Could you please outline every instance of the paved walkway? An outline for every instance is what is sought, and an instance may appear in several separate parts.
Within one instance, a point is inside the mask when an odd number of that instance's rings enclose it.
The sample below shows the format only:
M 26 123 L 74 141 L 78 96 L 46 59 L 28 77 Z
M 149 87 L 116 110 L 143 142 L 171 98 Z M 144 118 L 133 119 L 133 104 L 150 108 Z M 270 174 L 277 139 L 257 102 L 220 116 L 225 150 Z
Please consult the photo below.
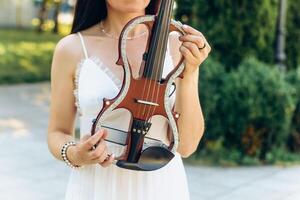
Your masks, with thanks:
M 58 162 L 52 157 L 48 151 L 46 143 L 46 132 L 48 120 L 49 90 L 49 83 L 41 83 L 37 84 L 26 84 L 11 86 L 0 86 L 0 200 L 58 200 L 63 199 L 65 189 L 69 173 L 69 169 L 63 162 Z M 300 200 L 300 167 L 280 168 L 282 167 L 253 167 L 231 168 L 205 167 L 195 167 L 186 165 L 186 170 L 188 178 L 192 200 Z

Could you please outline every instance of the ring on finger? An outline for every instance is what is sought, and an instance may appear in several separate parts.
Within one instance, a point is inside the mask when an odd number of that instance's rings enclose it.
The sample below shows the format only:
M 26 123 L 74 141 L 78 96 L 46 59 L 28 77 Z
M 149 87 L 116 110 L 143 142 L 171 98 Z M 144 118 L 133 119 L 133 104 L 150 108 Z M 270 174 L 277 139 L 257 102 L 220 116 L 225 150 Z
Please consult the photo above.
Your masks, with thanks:
M 200 36 L 202 40 L 203 44 L 203 46 L 202 47 L 198 47 L 198 48 L 200 51 L 206 48 L 206 44 L 204 36 L 201 34 L 201 36 Z M 200 45 L 199 44 L 199 46 L 200 46 Z
M 202 49 L 206 48 L 206 43 L 204 43 L 203 47 L 197 48 L 200 50 L 204 50 Z
M 107 155 L 104 161 L 107 161 L 111 155 L 112 154 L 107 154 Z

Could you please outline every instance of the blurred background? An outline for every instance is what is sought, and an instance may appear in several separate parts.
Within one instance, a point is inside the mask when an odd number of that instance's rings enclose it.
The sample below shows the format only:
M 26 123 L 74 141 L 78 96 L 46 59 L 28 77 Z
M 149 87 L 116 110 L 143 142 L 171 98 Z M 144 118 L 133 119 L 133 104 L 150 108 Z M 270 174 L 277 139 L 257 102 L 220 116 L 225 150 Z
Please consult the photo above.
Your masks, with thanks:
M 199 91 L 206 127 L 204 136 L 196 152 L 189 158 L 184 160 L 190 188 L 192 200 L 211 199 L 267 199 L 300 200 L 300 11 L 300 0 L 213 0 L 176 0 L 174 18 L 194 27 L 204 34 L 212 47 L 211 55 L 200 68 Z M 61 162 L 55 161 L 47 150 L 46 133 L 49 111 L 50 77 L 50 68 L 53 51 L 58 40 L 70 32 L 76 0 L 0 0 L 0 179 L 0 199 L 63 199 L 69 173 L 69 169 Z

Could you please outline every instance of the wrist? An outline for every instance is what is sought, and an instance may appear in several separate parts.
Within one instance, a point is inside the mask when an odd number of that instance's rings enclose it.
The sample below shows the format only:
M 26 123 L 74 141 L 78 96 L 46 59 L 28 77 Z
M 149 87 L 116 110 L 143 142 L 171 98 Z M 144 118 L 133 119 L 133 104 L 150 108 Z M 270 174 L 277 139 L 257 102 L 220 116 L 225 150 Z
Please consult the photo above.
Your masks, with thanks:
M 79 165 L 78 161 L 76 160 L 78 160 L 76 156 L 76 146 L 72 145 L 73 146 L 69 146 L 66 152 L 67 157 L 70 162 L 74 165 Z
M 181 82 L 189 84 L 194 84 L 198 85 L 199 70 L 191 71 L 186 71 L 188 70 L 184 71 L 183 78 Z
M 76 143 L 74 141 L 70 141 L 65 144 L 64 145 L 61 150 L 61 155 L 64 162 L 69 166 L 73 168 L 79 168 L 82 166 L 75 163 L 76 161 L 76 157 L 75 159 L 76 153 L 75 148 L 73 148 L 73 151 L 70 151 L 70 147 L 71 149 L 76 146 Z

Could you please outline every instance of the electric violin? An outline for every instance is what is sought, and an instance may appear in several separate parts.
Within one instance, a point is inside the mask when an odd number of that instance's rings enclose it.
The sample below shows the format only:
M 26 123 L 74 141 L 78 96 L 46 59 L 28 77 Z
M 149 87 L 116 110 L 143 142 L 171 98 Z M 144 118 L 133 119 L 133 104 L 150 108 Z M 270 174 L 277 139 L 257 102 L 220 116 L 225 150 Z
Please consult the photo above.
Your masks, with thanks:
M 159 169 L 165 166 L 175 155 L 179 142 L 177 123 L 180 115 L 173 107 L 169 105 L 170 97 L 176 78 L 183 78 L 183 72 L 184 68 L 182 55 L 175 67 L 164 77 L 162 76 L 170 32 L 176 32 L 180 35 L 185 35 L 181 23 L 172 19 L 172 15 L 174 0 L 161 0 L 157 15 L 148 15 L 137 17 L 128 22 L 121 32 L 119 39 L 118 51 L 119 57 L 116 64 L 122 67 L 124 75 L 122 86 L 117 96 L 112 99 L 104 98 L 102 108 L 97 116 L 93 121 L 91 132 L 93 136 L 99 129 L 106 128 L 110 129 L 106 141 L 124 146 L 124 150 L 115 158 L 115 164 L 119 167 L 132 170 L 151 171 Z M 141 77 L 137 78 L 133 77 L 130 63 L 129 63 L 126 49 L 127 45 L 127 36 L 135 27 L 142 24 L 146 26 L 149 32 L 146 50 L 143 55 L 141 67 Z M 165 117 L 168 121 L 169 126 L 168 131 L 172 133 L 171 143 L 167 144 L 158 139 L 148 137 L 147 135 L 152 125 L 152 117 L 158 115 Z M 118 109 L 126 109 L 131 114 L 127 130 L 120 130 L 116 128 L 106 126 L 104 122 L 112 112 Z

